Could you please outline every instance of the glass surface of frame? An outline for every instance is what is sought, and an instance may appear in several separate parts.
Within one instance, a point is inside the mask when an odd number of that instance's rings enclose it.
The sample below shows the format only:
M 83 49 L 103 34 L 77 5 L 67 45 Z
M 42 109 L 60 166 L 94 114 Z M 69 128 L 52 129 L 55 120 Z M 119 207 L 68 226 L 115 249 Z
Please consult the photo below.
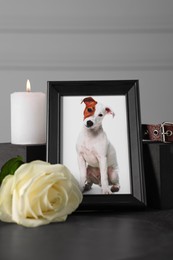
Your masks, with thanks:
M 123 80 L 115 81 L 52 81 L 48 82 L 48 107 L 47 152 L 47 160 L 51 163 L 61 163 L 67 166 L 84 189 L 83 193 L 84 197 L 79 209 L 109 209 L 122 207 L 145 206 L 145 189 L 143 171 L 141 133 L 140 111 L 139 96 L 139 88 L 137 80 Z M 82 181 L 84 177 L 85 175 L 85 183 Z M 84 163 L 85 167 L 81 168 Z

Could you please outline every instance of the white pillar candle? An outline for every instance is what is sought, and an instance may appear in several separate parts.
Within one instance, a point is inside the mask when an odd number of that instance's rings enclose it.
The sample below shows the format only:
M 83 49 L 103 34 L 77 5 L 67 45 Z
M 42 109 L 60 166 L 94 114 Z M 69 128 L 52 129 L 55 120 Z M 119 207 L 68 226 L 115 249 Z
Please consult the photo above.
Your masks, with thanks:
M 26 87 L 26 92 L 16 92 L 11 94 L 11 144 L 20 144 L 22 145 L 27 144 L 44 144 L 46 141 L 46 95 L 41 92 L 31 92 L 30 83 L 28 79 Z

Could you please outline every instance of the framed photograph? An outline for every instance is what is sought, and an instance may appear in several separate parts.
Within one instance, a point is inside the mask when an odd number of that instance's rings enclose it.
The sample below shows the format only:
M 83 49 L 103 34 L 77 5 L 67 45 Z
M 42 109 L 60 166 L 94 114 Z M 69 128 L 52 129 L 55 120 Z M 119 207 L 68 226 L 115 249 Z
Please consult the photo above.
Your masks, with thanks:
M 144 207 L 146 203 L 142 156 L 142 148 L 141 129 L 140 112 L 139 91 L 138 80 L 107 80 L 103 81 L 48 81 L 48 93 L 47 160 L 51 163 L 60 163 L 66 165 L 78 181 L 84 196 L 83 201 L 79 209 L 90 210 L 106 209 L 133 207 Z

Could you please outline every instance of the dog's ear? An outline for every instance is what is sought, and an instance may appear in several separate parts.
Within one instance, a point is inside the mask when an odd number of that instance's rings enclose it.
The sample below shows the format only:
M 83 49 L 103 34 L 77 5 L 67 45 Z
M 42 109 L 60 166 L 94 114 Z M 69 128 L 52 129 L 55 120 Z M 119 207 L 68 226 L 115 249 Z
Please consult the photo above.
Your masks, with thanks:
M 115 114 L 112 110 L 111 108 L 107 107 L 105 108 L 106 114 L 111 114 L 114 118 Z
M 97 104 L 97 100 L 96 102 L 92 97 L 88 97 L 84 98 L 81 102 L 82 105 L 83 101 L 86 105 L 86 106 L 90 106 L 92 103 L 92 105 L 96 105 Z

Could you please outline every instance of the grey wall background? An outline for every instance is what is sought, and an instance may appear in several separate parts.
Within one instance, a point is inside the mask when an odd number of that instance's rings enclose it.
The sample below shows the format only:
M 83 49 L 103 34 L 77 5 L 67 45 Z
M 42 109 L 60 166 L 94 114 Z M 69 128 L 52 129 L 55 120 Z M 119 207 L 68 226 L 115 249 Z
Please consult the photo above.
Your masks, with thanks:
M 7 0 L 0 0 L 0 118 L 0 142 L 10 142 L 10 93 L 17 91 L 25 91 L 26 80 L 30 78 L 32 90 L 46 92 L 47 80 L 81 80 L 104 79 L 139 79 L 140 87 L 142 122 L 158 123 L 166 120 L 173 121 L 173 7 L 173 0 L 167 0 L 62 0 L 17 0 L 13 1 Z

